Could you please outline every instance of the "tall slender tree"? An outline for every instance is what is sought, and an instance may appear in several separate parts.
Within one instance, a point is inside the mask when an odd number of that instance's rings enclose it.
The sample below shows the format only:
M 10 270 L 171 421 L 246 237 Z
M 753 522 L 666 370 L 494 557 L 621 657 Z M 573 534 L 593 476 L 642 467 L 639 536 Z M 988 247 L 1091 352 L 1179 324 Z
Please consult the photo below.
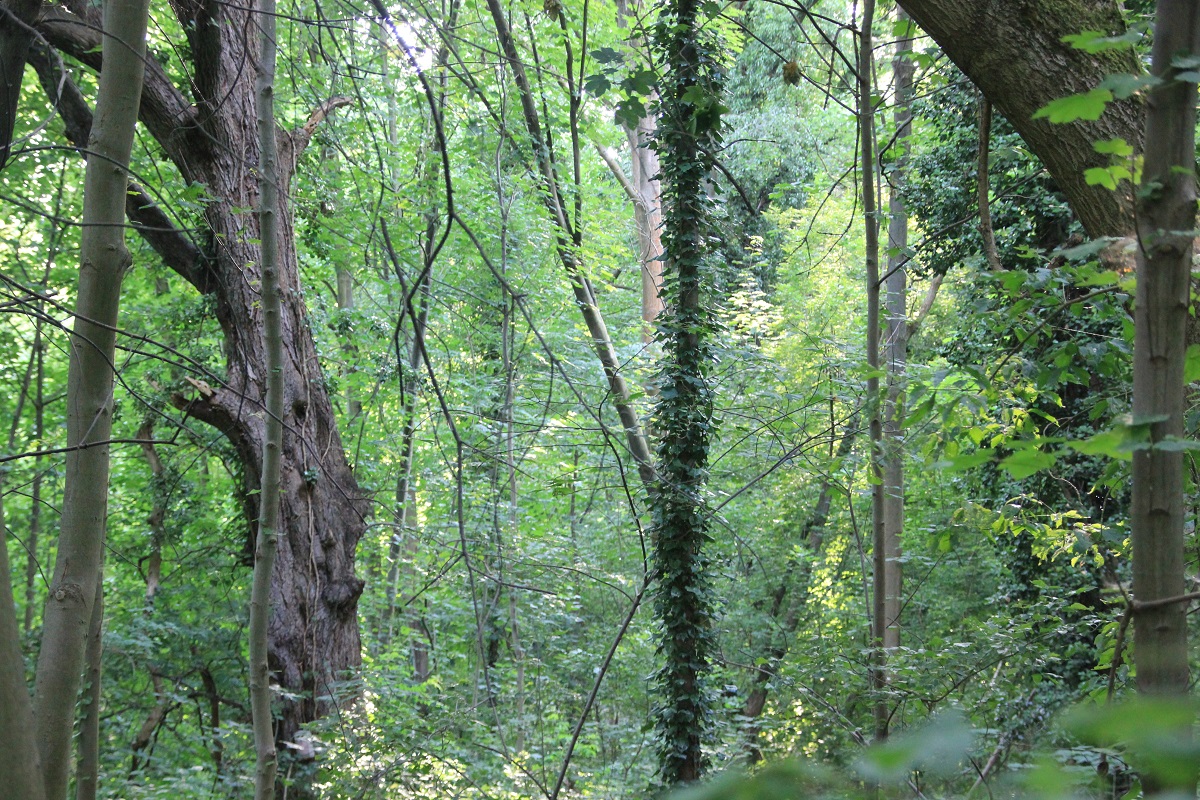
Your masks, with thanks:
M 1133 547 L 1133 587 L 1137 612 L 1134 637 L 1138 688 L 1149 694 L 1184 695 L 1189 689 L 1189 670 L 1184 549 L 1186 511 L 1183 490 L 1183 453 L 1169 442 L 1184 435 L 1184 372 L 1187 323 L 1190 309 L 1191 267 L 1196 211 L 1195 148 L 1196 84 L 1183 65 L 1200 55 L 1200 7 L 1188 0 L 1159 0 L 1152 57 L 1152 74 L 1159 82 L 1150 92 L 1146 122 L 1143 180 L 1137 201 L 1137 291 L 1135 320 L 1133 419 L 1150 425 L 1150 447 L 1134 451 L 1131 520 Z
M 656 584 L 654 605 L 660 626 L 658 648 L 662 662 L 657 675 L 660 696 L 657 718 L 660 772 L 666 785 L 698 781 L 707 766 L 702 747 L 711 722 L 709 689 L 705 685 L 713 644 L 713 602 L 709 559 L 705 552 L 710 514 L 705 499 L 709 449 L 714 423 L 712 317 L 705 282 L 705 259 L 709 252 L 711 203 L 707 185 L 721 137 L 722 87 L 719 46 L 705 28 L 699 0 L 669 0 L 662 5 L 654 29 L 654 45 L 661 57 L 659 124 L 655 145 L 661 164 L 664 268 L 663 291 L 664 307 L 658 328 L 663 351 L 654 419 L 658 479 L 651 493 L 654 540 L 653 576 Z
M 148 0 L 107 4 L 104 8 L 102 52 L 106 67 L 100 82 L 96 113 L 88 139 L 79 279 L 74 328 L 70 342 L 67 399 L 67 447 L 66 480 L 56 561 L 47 601 L 35 684 L 34 715 L 46 798 L 63 798 L 67 791 L 77 696 L 89 635 L 99 636 L 100 624 L 92 619 L 99 590 L 108 503 L 109 477 L 109 440 L 112 427 L 115 337 L 122 279 L 132 260 L 125 245 L 125 207 L 128 190 L 128 170 L 143 83 Z

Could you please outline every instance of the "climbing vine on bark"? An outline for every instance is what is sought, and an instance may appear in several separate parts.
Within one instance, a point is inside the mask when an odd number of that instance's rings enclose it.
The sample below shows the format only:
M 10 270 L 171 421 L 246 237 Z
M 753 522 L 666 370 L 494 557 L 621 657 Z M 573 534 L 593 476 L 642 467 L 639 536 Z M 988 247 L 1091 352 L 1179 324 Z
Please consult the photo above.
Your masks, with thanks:
M 715 396 L 709 379 L 715 360 L 711 339 L 714 323 L 704 284 L 704 264 L 710 241 L 711 200 L 706 186 L 714 167 L 713 154 L 721 139 L 721 70 L 715 37 L 704 29 L 701 5 L 695 0 L 675 0 L 663 5 L 653 34 L 664 72 L 660 84 L 659 128 L 655 144 L 660 159 L 663 194 L 664 306 L 656 334 L 663 350 L 653 427 L 657 438 L 658 478 L 651 499 L 655 537 L 654 576 L 657 582 L 655 608 L 660 624 L 659 652 L 663 664 L 657 674 L 660 696 L 656 719 L 659 736 L 659 770 L 665 785 L 696 781 L 704 771 L 703 739 L 710 725 L 710 698 L 703 679 L 709 671 L 712 642 L 713 593 L 704 546 L 709 539 L 709 512 L 704 498 Z

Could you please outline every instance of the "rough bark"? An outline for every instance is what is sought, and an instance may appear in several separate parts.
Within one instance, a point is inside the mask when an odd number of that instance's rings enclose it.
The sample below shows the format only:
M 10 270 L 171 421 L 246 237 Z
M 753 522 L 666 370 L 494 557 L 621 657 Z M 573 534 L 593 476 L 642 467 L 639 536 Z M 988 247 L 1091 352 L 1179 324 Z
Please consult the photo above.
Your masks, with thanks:
M 1190 304 L 1190 273 L 1196 214 L 1195 157 L 1196 84 L 1175 78 L 1180 69 L 1172 65 L 1172 58 L 1200 55 L 1200 7 L 1190 0 L 1159 0 L 1151 71 L 1164 82 L 1150 93 L 1147 110 L 1143 182 L 1138 201 L 1137 297 L 1135 316 L 1133 419 L 1149 422 L 1151 443 L 1184 436 L 1184 388 L 1185 336 Z M 1185 595 L 1185 544 L 1184 454 L 1176 449 L 1153 446 L 1134 452 L 1131 521 L 1133 548 L 1133 589 L 1137 604 Z M 1137 609 L 1134 631 L 1138 689 L 1147 694 L 1185 695 L 1188 691 L 1187 602 L 1177 601 Z
M 1062 41 L 1062 37 L 1089 29 L 1117 35 L 1125 30 L 1121 8 L 1115 0 L 900 0 L 900 4 L 1000 111 L 1045 164 L 1091 237 L 1126 236 L 1132 231 L 1133 195 L 1127 186 L 1118 192 L 1086 184 L 1084 173 L 1087 168 L 1108 166 L 1108 156 L 1095 153 L 1093 142 L 1121 137 L 1140 150 L 1142 138 L 1142 105 L 1134 99 L 1112 103 L 1099 120 L 1052 125 L 1046 118 L 1034 120 L 1033 113 L 1054 99 L 1095 89 L 1108 74 L 1138 74 L 1143 71 L 1131 49 L 1120 49 L 1091 55 Z
M 46 797 L 59 798 L 66 796 L 77 697 L 99 581 L 106 524 L 109 465 L 108 445 L 112 422 L 113 357 L 122 277 L 131 260 L 123 239 L 128 166 L 137 118 L 144 65 L 148 0 L 137 0 L 127 3 L 106 3 L 103 24 L 103 55 L 108 67 L 100 79 L 96 117 L 90 134 L 85 182 L 79 277 L 74 328 L 70 343 L 67 400 L 67 445 L 96 444 L 68 452 L 57 558 L 45 610 L 42 642 L 36 674 L 34 704 L 38 745 Z
M 0 502 L 0 740 L 4 743 L 0 751 L 0 800 L 42 800 L 45 796 L 36 741 L 32 733 L 34 726 L 33 707 L 27 687 L 10 572 L 3 514 L 3 504 Z
M 33 24 L 41 4 L 41 0 L 6 0 L 0 3 L 0 170 L 6 164 L 10 155 L 25 64 L 25 54 L 34 38 Z
M 262 465 L 266 384 L 258 220 L 238 209 L 257 207 L 259 195 L 253 169 L 260 162 L 254 77 L 258 54 L 247 34 L 255 29 L 252 8 L 206 0 L 183 0 L 172 5 L 188 36 L 193 62 L 193 104 L 180 93 L 155 61 L 148 61 L 140 118 L 187 181 L 205 185 L 210 202 L 205 203 L 206 239 L 199 248 L 190 244 L 152 203 L 130 204 L 129 216 L 168 265 L 202 292 L 212 296 L 224 339 L 227 368 L 224 382 L 216 387 L 196 380 L 194 395 L 176 401 L 194 417 L 215 426 L 229 438 L 243 466 L 247 515 L 251 523 L 258 518 L 257 494 Z M 281 165 L 280 266 L 283 291 L 284 393 L 283 426 L 287 432 L 281 455 L 281 532 L 272 588 L 269 661 L 278 684 L 301 698 L 280 703 L 277 738 L 289 740 L 301 724 L 330 709 L 337 682 L 361 664 L 356 610 L 363 583 L 354 574 L 354 550 L 365 527 L 367 507 L 346 461 L 329 396 L 323 380 L 300 291 L 288 187 L 296 160 L 327 113 L 347 101 L 336 98 L 315 109 L 304 127 L 278 133 Z M 58 48 L 93 68 L 101 65 L 93 49 L 98 40 L 83 21 L 58 8 L 41 21 L 38 29 Z

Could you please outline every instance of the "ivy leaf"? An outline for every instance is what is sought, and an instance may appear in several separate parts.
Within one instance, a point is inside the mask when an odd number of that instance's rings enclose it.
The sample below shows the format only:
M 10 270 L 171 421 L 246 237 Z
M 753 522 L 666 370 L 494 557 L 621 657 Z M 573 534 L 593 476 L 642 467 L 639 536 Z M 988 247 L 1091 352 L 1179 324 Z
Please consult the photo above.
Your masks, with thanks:
M 1082 120 L 1096 121 L 1102 115 L 1107 106 L 1114 98 L 1113 92 L 1107 89 L 1097 88 L 1088 92 L 1072 95 L 1052 101 L 1034 113 L 1033 119 L 1048 118 L 1051 123 L 1058 124 Z
M 1058 454 L 1030 448 L 1018 451 L 1001 461 L 999 465 L 1015 478 L 1019 480 L 1030 476 L 1053 465 L 1058 458 Z

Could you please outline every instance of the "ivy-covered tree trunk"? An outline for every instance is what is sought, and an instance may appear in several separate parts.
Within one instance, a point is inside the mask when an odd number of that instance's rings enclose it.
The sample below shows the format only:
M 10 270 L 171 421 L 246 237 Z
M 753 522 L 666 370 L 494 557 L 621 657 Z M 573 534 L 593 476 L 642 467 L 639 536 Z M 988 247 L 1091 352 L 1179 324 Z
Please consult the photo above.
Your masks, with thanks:
M 654 43 L 663 65 L 657 149 L 663 190 L 664 310 L 659 319 L 659 338 L 663 351 L 653 429 L 657 438 L 658 478 L 651 493 L 654 540 L 655 608 L 660 624 L 658 649 L 662 663 L 657 676 L 660 694 L 657 716 L 660 772 L 667 785 L 698 781 L 707 765 L 701 747 L 710 726 L 710 698 L 704 679 L 710 668 L 713 611 L 708 560 L 703 550 L 708 536 L 709 514 L 704 495 L 708 472 L 708 454 L 713 425 L 714 392 L 709 382 L 714 363 L 710 339 L 713 325 L 704 287 L 704 260 L 708 252 L 710 202 L 705 189 L 720 139 L 721 83 L 717 47 L 704 28 L 698 0 L 669 0 L 661 8 L 654 30 Z
M 1138 688 L 1144 693 L 1185 695 L 1189 686 L 1185 560 L 1184 456 L 1177 447 L 1156 445 L 1184 436 L 1184 392 L 1185 338 L 1190 306 L 1190 275 L 1196 211 L 1195 158 L 1196 84 L 1180 77 L 1180 60 L 1200 56 L 1200 8 L 1191 0 L 1159 0 L 1151 71 L 1162 82 L 1151 91 L 1148 104 L 1142 186 L 1138 196 L 1137 298 L 1135 320 L 1133 419 L 1150 423 L 1151 448 L 1134 451 L 1131 520 L 1133 547 L 1133 585 L 1136 609 L 1134 636 Z

